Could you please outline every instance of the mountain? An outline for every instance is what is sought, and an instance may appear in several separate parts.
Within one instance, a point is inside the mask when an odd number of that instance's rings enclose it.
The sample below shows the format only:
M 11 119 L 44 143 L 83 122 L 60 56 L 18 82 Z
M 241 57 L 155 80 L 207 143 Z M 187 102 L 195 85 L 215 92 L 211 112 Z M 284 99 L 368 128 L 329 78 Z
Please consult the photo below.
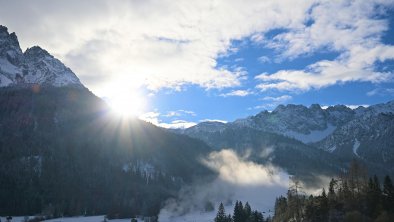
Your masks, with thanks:
M 112 216 L 157 215 L 163 202 L 168 198 L 175 196 L 182 185 L 192 183 L 195 178 L 201 179 L 215 174 L 198 160 L 212 150 L 204 142 L 181 135 L 173 134 L 146 122 L 136 119 L 123 119 L 112 114 L 106 103 L 84 87 L 72 71 L 46 51 L 38 47 L 33 47 L 22 53 L 16 35 L 8 33 L 7 28 L 1 25 L 0 30 L 0 193 L 0 215 L 31 215 L 39 213 L 55 216 L 91 214 L 108 214 Z
M 286 106 L 280 105 L 274 110 L 272 112 L 264 111 L 254 116 L 249 117 L 245 119 L 240 119 L 230 124 L 236 126 L 245 126 L 265 131 L 272 132 L 294 138 L 303 142 L 306 143 L 316 142 L 324 138 L 330 134 L 339 126 L 353 118 L 355 112 L 349 108 L 340 105 L 331 107 L 325 110 L 321 108 L 319 104 L 312 104 L 309 108 L 302 105 L 296 105 L 290 104 Z
M 272 164 L 286 170 L 289 174 L 294 175 L 310 182 L 314 182 L 315 176 L 322 174 L 329 176 L 335 175 L 342 170 L 345 166 L 338 157 L 291 138 L 281 135 L 269 132 L 259 130 L 248 127 L 227 127 L 220 131 L 201 133 L 192 135 L 198 137 L 217 150 L 225 148 L 230 148 L 236 151 L 243 156 L 247 155 L 249 160 L 261 164 Z
M 358 158 L 375 164 L 382 165 L 387 169 L 394 172 L 394 122 L 394 101 L 392 101 L 387 103 L 374 105 L 367 108 L 360 108 L 355 110 L 356 114 L 353 119 L 337 128 L 337 130 L 324 139 L 313 145 L 319 148 L 332 153 L 349 158 Z
M 29 48 L 23 53 L 21 49 L 16 34 L 14 33 L 9 34 L 6 27 L 0 25 L 0 87 L 21 85 L 24 84 L 33 84 L 48 85 L 57 87 L 66 86 L 83 87 L 83 86 L 77 76 L 68 68 L 57 59 L 55 58 L 46 51 L 37 46 Z
M 241 149 L 261 150 L 262 144 L 254 142 L 265 138 L 265 143 L 272 141 L 286 141 L 288 147 L 294 148 L 299 147 L 298 152 L 308 155 L 316 159 L 320 155 L 339 160 L 330 162 L 325 168 L 330 169 L 329 165 L 337 164 L 339 168 L 344 164 L 348 164 L 354 159 L 366 164 L 372 173 L 383 174 L 394 174 L 394 138 L 394 101 L 386 103 L 374 105 L 366 108 L 362 107 L 351 109 L 343 105 L 331 106 L 323 110 L 319 104 L 314 104 L 309 107 L 301 105 L 280 105 L 271 112 L 265 111 L 253 116 L 227 123 L 211 122 L 203 122 L 189 128 L 175 131 L 182 134 L 205 141 L 209 145 L 218 149 L 225 147 L 230 147 Z M 297 155 L 287 155 L 287 161 L 297 161 L 302 160 L 305 165 L 313 165 L 312 161 L 301 158 Z M 313 150 L 323 150 L 325 154 L 312 154 Z M 281 162 L 280 166 L 289 169 L 295 169 Z M 278 152 L 273 145 L 274 153 Z M 243 143 L 239 141 L 247 141 Z

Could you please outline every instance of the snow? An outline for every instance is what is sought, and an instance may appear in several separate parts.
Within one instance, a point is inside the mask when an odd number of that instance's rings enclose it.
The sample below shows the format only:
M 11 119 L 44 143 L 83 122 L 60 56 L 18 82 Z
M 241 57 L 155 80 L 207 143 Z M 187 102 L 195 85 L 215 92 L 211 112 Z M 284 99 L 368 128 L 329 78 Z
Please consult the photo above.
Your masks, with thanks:
M 18 216 L 14 217 L 13 215 L 12 220 L 12 222 L 23 222 L 25 221 L 25 217 L 23 216 Z M 1 221 L 4 222 L 6 221 L 6 216 L 2 217 L 0 217 Z M 31 216 L 30 218 L 32 218 Z
M 76 217 L 70 217 L 58 218 L 47 220 L 44 221 L 49 222 L 100 222 L 104 221 L 104 216 L 102 215 L 100 216 L 94 216 L 82 217 L 84 216 Z M 128 222 L 131 220 L 127 220 Z M 124 221 L 126 221 L 125 219 Z
M 304 143 L 310 143 L 317 142 L 324 139 L 325 138 L 334 132 L 336 128 L 336 126 L 329 124 L 328 124 L 327 128 L 321 131 L 317 130 L 312 131 L 308 134 L 304 134 L 292 131 L 288 131 L 284 133 L 287 136 L 298 140 L 303 142 Z
M 103 222 L 104 220 L 104 215 L 99 215 L 101 216 L 88 216 L 68 217 L 58 218 L 47 220 L 44 221 L 47 222 Z M 130 222 L 131 220 L 131 218 L 127 218 L 123 219 L 116 219 L 108 220 L 106 221 L 113 222 Z M 23 222 L 25 221 L 25 217 L 23 216 L 19 216 L 17 217 L 13 217 L 12 222 Z M 6 221 L 6 218 L 4 217 L 0 217 L 2 222 Z M 142 222 L 144 220 L 138 219 L 137 220 L 138 222 Z M 31 219 L 35 217 L 31 216 L 28 218 Z
M 77 76 L 67 67 L 60 61 L 41 48 L 37 47 L 28 48 L 23 55 L 18 43 L 15 44 L 16 39 L 14 40 L 12 36 L 6 30 L 1 37 L 0 51 L 6 51 L 0 57 L 0 87 L 4 87 L 13 84 L 18 84 L 19 82 L 29 84 L 45 84 L 57 87 L 65 86 L 67 85 L 82 86 Z M 17 75 L 18 75 L 22 78 L 17 81 Z M 9 60 L 16 60 L 10 62 Z
M 179 216 L 172 216 L 170 212 L 166 211 L 161 214 L 161 217 L 159 217 L 159 222 L 208 222 L 212 222 L 214 219 L 216 214 L 217 208 L 217 206 L 215 206 L 215 210 L 211 212 L 194 212 Z M 225 210 L 226 214 L 233 213 L 233 207 L 231 206 L 225 206 Z
M 368 117 L 369 116 L 377 115 L 383 113 L 394 113 L 394 101 L 390 101 L 390 102 L 379 104 L 374 105 L 367 108 L 361 109 L 356 113 L 360 116 L 362 116 L 363 115 Z
M 360 147 L 360 143 L 356 138 L 355 141 L 353 145 L 353 153 L 358 157 L 360 157 L 357 151 L 358 151 L 359 145 Z
M 0 59 L 0 69 L 2 72 L 3 73 L 13 74 L 18 73 L 20 72 L 20 68 L 17 67 L 11 64 L 8 60 L 1 58 Z
M 45 222 L 100 222 L 104 221 L 104 215 L 100 215 L 102 216 L 89 216 L 83 217 L 85 216 L 73 217 L 55 218 L 56 219 L 45 220 Z M 113 222 L 130 222 L 131 220 L 131 218 L 127 218 L 123 219 L 116 219 L 108 220 L 106 221 Z M 142 222 L 142 220 L 138 219 L 137 220 L 138 222 Z
M 256 193 L 253 194 L 254 197 L 250 197 L 252 196 L 251 192 L 247 191 L 250 199 L 244 199 L 245 197 L 241 198 L 246 194 L 236 194 L 235 199 L 240 200 L 245 204 L 248 201 L 252 208 L 252 210 L 257 210 L 263 213 L 265 219 L 269 215 L 273 216 L 272 213 L 273 213 L 275 198 L 281 195 L 286 195 L 286 189 L 268 189 L 267 195 L 271 190 L 271 194 L 268 196 L 259 196 L 260 201 L 249 201 L 252 199 L 256 199 Z M 216 215 L 218 207 L 220 202 L 214 203 L 215 208 L 212 212 L 198 211 L 191 212 L 181 215 L 175 215 L 171 212 L 164 209 L 160 212 L 159 219 L 158 217 L 159 222 L 212 222 Z M 225 204 L 225 210 L 226 214 L 233 214 L 234 204 L 235 204 L 235 200 L 229 204 Z M 241 191 L 241 193 L 245 193 L 245 191 Z
M 134 162 L 130 162 L 123 164 L 122 169 L 124 172 L 128 172 L 131 170 L 134 172 L 138 172 L 145 176 L 147 180 L 154 179 L 156 171 L 155 167 L 151 164 L 147 162 L 138 160 L 139 161 Z
M 331 147 L 326 150 L 331 153 L 335 151 L 337 147 L 335 146 L 337 145 L 335 145 Z
M 0 87 L 4 87 L 9 85 L 13 83 L 10 79 L 5 76 L 0 74 Z

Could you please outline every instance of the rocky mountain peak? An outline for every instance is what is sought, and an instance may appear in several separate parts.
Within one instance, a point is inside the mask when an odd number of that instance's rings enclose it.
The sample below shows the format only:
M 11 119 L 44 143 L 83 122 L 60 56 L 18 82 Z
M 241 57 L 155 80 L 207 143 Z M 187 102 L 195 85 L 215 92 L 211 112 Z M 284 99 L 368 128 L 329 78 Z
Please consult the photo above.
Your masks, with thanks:
M 16 34 L 14 33 L 9 34 L 8 31 L 7 27 L 3 26 L 0 25 L 0 59 L 2 58 L 6 59 L 10 63 L 15 65 L 20 63 L 21 61 L 22 53 Z
M 24 52 L 24 56 L 28 57 L 29 58 L 34 58 L 41 59 L 47 56 L 54 58 L 52 55 L 51 55 L 45 50 L 38 46 L 34 46 L 30 48 L 29 48 Z
M 321 111 L 322 109 L 320 105 L 318 104 L 313 104 L 308 108 L 315 111 Z
M 23 54 L 16 35 L 15 33 L 9 34 L 7 27 L 0 25 L 0 87 L 11 86 L 17 85 L 19 87 L 27 86 L 31 84 L 37 84 L 58 87 L 67 86 L 80 87 L 84 87 L 76 75 L 59 60 L 54 57 L 47 51 L 38 46 L 34 46 L 27 49 Z
M 303 112 L 307 112 L 308 110 L 308 108 L 302 105 L 290 104 L 286 105 L 281 105 L 277 106 L 272 113 L 286 113 Z

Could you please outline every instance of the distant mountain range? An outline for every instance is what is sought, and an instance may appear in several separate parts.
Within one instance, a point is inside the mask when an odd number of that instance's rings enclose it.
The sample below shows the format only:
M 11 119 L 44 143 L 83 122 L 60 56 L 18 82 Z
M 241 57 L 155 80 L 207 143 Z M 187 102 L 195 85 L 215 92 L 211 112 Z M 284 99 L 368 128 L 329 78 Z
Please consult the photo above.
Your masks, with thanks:
M 294 148 L 301 145 L 316 150 L 320 150 L 338 159 L 340 163 L 347 164 L 354 159 L 365 163 L 374 173 L 383 174 L 393 174 L 394 170 L 394 100 L 386 103 L 352 109 L 344 105 L 331 106 L 325 109 L 316 103 L 308 107 L 301 105 L 280 105 L 271 112 L 265 111 L 253 116 L 227 123 L 215 122 L 203 122 L 186 129 L 172 130 L 178 133 L 200 139 L 216 149 L 227 147 L 241 149 L 261 150 L 262 145 L 254 142 L 264 139 L 265 146 L 269 147 L 268 141 L 287 141 L 288 145 Z M 312 153 L 306 148 L 301 148 L 300 153 Z M 246 141 L 241 144 L 240 139 Z M 287 166 L 289 170 L 294 168 Z

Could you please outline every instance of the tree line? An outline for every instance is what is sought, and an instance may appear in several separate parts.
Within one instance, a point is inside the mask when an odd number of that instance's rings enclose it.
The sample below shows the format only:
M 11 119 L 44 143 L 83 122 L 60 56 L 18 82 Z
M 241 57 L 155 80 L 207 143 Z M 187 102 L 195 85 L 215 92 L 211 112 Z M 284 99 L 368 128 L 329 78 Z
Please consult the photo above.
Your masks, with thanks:
M 244 207 L 242 201 L 236 201 L 236 203 L 234 207 L 233 215 L 229 214 L 227 215 L 225 211 L 223 203 L 220 203 L 217 214 L 214 220 L 214 222 L 265 222 L 270 221 L 270 218 L 264 219 L 264 217 L 262 213 L 256 210 L 252 211 L 251 207 L 247 201 Z
M 252 211 L 248 202 L 244 207 L 241 201 L 237 201 L 235 205 L 233 215 L 226 213 L 222 202 L 219 206 L 214 222 L 308 222 L 390 222 L 394 221 L 394 185 L 389 175 L 385 176 L 382 184 L 377 176 L 368 177 L 367 169 L 355 160 L 350 165 L 348 170 L 337 177 L 331 179 L 327 185 L 328 192 L 324 187 L 319 195 L 307 195 L 304 191 L 301 181 L 294 177 L 291 178 L 291 183 L 286 196 L 281 196 L 276 199 L 275 204 L 273 217 L 264 218 L 263 214 L 258 211 Z
M 328 193 L 323 187 L 321 195 L 307 195 L 302 192 L 302 188 L 299 181 L 295 179 L 287 192 L 287 197 L 282 196 L 276 199 L 275 206 L 275 211 L 272 222 L 293 221 L 297 222 L 300 221 L 310 222 L 317 221 L 321 222 L 352 221 L 368 221 L 385 222 L 394 221 L 394 187 L 391 178 L 387 175 L 384 179 L 382 184 L 376 175 L 368 178 L 367 169 L 354 160 L 350 166 L 348 171 L 344 173 L 337 178 L 332 178 L 328 185 Z

